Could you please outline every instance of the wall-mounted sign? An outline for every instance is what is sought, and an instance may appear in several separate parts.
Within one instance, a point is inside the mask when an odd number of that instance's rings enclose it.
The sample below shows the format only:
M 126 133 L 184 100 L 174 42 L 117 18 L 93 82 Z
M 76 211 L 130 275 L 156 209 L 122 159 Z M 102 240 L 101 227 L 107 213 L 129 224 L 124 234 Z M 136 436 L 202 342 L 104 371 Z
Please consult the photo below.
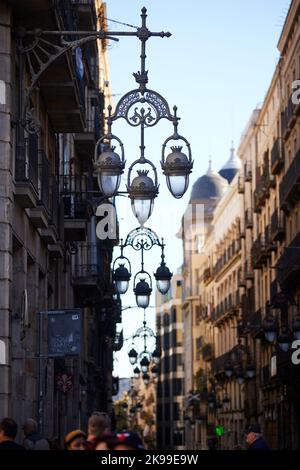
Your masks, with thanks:
M 81 350 L 81 332 L 82 328 L 81 321 L 81 309 L 72 309 L 70 310 L 52 310 L 47 312 L 48 324 L 48 356 L 51 357 L 68 356 L 79 355 Z

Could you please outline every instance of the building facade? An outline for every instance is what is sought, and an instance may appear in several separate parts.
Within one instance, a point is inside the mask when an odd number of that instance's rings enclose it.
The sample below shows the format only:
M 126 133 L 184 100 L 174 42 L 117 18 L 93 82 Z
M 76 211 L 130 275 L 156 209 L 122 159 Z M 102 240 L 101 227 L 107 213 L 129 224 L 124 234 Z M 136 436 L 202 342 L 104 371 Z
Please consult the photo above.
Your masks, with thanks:
M 292 362 L 292 342 L 300 336 L 299 299 L 299 233 L 300 229 L 299 210 L 299 98 L 300 30 L 299 25 L 300 1 L 294 0 L 291 4 L 278 45 L 280 58 L 261 108 L 254 110 L 241 140 L 237 153 L 240 161 L 233 176 L 225 164 L 219 174 L 228 179 L 228 187 L 216 199 L 216 190 L 209 193 L 207 199 L 215 201 L 211 215 L 203 230 L 190 224 L 182 231 L 184 246 L 189 231 L 193 233 L 194 247 L 189 254 L 189 261 L 184 263 L 183 310 L 184 321 L 187 326 L 184 330 L 184 344 L 190 348 L 184 352 L 186 395 L 198 420 L 193 421 L 190 436 L 186 442 L 186 448 L 207 447 L 229 449 L 244 445 L 243 430 L 246 424 L 259 423 L 266 439 L 272 449 L 299 449 L 300 424 L 299 407 L 299 367 Z M 199 234 L 203 243 L 202 258 L 198 255 L 196 247 Z M 203 190 L 207 183 L 201 177 L 198 181 Z M 192 309 L 193 292 L 196 311 L 199 316 Z M 188 251 L 184 248 L 186 261 Z M 191 418 L 187 422 L 191 428 Z
M 172 278 L 170 291 L 164 296 L 157 292 L 156 297 L 156 305 L 157 341 L 160 346 L 161 354 L 159 369 L 159 375 L 157 385 L 157 408 L 156 417 L 157 437 L 156 439 L 158 448 L 163 449 L 182 449 L 184 437 L 183 418 L 182 414 L 183 402 L 183 368 L 182 359 L 183 353 L 182 310 L 181 306 L 182 292 L 182 276 L 177 274 Z
M 105 5 L 100 1 L 44 0 L 37 2 L 1 2 L 0 9 L 1 26 L 0 77 L 1 96 L 0 109 L 0 175 L 1 179 L 0 228 L 1 250 L 0 285 L 0 417 L 11 416 L 21 425 L 26 418 L 33 417 L 39 422 L 41 432 L 48 436 L 55 435 L 63 436 L 68 430 L 85 425 L 88 416 L 94 408 L 111 412 L 112 378 L 112 351 L 116 344 L 115 325 L 120 319 L 120 306 L 112 291 L 110 265 L 114 243 L 108 240 L 101 241 L 96 238 L 96 209 L 102 200 L 93 171 L 92 161 L 95 144 L 103 131 L 105 97 L 110 97 L 106 42 L 97 40 L 73 49 L 63 50 L 55 38 L 43 35 L 37 39 L 21 34 L 21 30 L 93 30 L 105 26 Z M 73 330 L 72 321 L 81 320 L 78 331 Z M 71 352 L 77 347 L 79 355 Z

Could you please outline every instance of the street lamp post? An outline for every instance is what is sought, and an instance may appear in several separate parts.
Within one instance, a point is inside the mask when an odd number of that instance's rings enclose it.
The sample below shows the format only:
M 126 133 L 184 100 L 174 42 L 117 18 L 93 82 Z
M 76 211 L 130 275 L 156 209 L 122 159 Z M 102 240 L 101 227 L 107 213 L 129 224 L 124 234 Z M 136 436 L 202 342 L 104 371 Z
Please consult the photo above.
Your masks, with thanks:
M 176 198 L 182 197 L 188 188 L 188 182 L 193 166 L 190 144 L 185 137 L 181 136 L 178 132 L 179 119 L 176 105 L 172 114 L 168 104 L 164 97 L 155 91 L 148 88 L 148 72 L 146 68 L 146 45 L 148 40 L 153 37 L 171 37 L 170 32 L 154 32 L 149 30 L 147 26 L 147 10 L 144 6 L 141 11 L 141 26 L 132 32 L 124 31 L 106 31 L 102 28 L 98 31 L 45 30 L 39 29 L 28 31 L 22 29 L 18 30 L 19 45 L 18 52 L 26 58 L 30 75 L 29 85 L 22 97 L 20 123 L 28 133 L 38 133 L 40 128 L 35 111 L 31 106 L 31 97 L 45 71 L 57 60 L 70 51 L 76 51 L 89 42 L 106 39 L 116 40 L 120 37 L 137 37 L 141 42 L 140 70 L 133 74 L 138 87 L 124 94 L 117 104 L 115 111 L 109 106 L 107 119 L 107 133 L 99 139 L 95 146 L 94 157 L 94 169 L 97 176 L 100 189 L 107 198 L 117 195 L 125 165 L 125 154 L 123 142 L 111 132 L 113 123 L 119 119 L 124 119 L 131 127 L 140 128 L 140 157 L 130 165 L 127 178 L 127 189 L 134 215 L 142 227 L 151 215 L 155 198 L 158 194 L 158 180 L 156 167 L 150 159 L 146 157 L 145 134 L 145 129 L 153 127 L 163 119 L 170 121 L 173 126 L 173 132 L 165 141 L 162 146 L 162 154 L 161 167 L 166 177 L 168 187 L 172 195 Z M 170 154 L 165 158 L 166 147 L 173 142 L 181 144 L 187 149 L 187 155 L 183 153 L 181 146 L 172 146 Z M 147 165 L 147 170 L 141 170 L 137 167 Z M 115 147 L 112 143 L 116 143 L 120 150 L 120 155 Z M 137 168 L 137 176 L 133 176 L 133 172 Z
M 144 260 L 145 252 L 151 250 L 154 246 L 158 246 L 161 250 L 161 263 L 154 274 L 158 291 L 163 295 L 167 293 L 170 287 L 172 274 L 166 264 L 164 252 L 165 245 L 164 240 L 160 240 L 155 232 L 149 228 L 143 227 L 139 227 L 129 232 L 124 242 L 121 238 L 120 245 L 121 255 L 113 262 L 113 275 L 116 285 L 116 289 L 119 294 L 124 294 L 127 290 L 129 285 L 129 281 L 131 277 L 131 265 L 129 260 L 124 255 L 124 250 L 130 246 L 136 251 L 141 251 L 141 269 L 134 277 L 134 290 L 137 306 L 144 309 L 148 307 L 152 290 L 152 280 L 150 275 L 144 268 Z M 119 263 L 119 268 L 115 268 L 117 262 Z M 130 268 L 125 267 L 125 263 Z

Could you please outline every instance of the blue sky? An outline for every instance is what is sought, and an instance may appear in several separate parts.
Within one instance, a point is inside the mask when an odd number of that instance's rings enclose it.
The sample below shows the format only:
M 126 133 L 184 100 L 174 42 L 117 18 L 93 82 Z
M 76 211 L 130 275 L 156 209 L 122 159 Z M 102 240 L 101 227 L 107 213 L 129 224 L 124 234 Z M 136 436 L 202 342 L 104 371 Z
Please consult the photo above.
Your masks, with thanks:
M 277 44 L 291 0 L 198 0 L 166 0 L 162 1 L 154 0 L 107 0 L 107 18 L 138 26 L 140 22 L 140 9 L 145 5 L 148 10 L 148 27 L 155 31 L 171 31 L 171 38 L 153 38 L 148 41 L 146 67 L 149 71 L 148 87 L 155 90 L 164 96 L 172 108 L 175 103 L 181 118 L 179 130 L 191 143 L 195 163 L 188 192 L 181 200 L 175 200 L 168 192 L 159 164 L 162 143 L 172 132 L 171 126 L 166 123 L 161 123 L 146 132 L 146 156 L 154 162 L 158 169 L 160 184 L 160 193 L 155 202 L 154 212 L 147 225 L 167 241 L 166 253 L 168 266 L 174 273 L 182 263 L 181 242 L 175 236 L 180 226 L 181 217 L 187 205 L 192 183 L 207 170 L 208 162 L 211 155 L 214 169 L 219 170 L 228 158 L 232 139 L 237 147 L 241 136 L 253 109 L 261 104 L 266 93 L 279 57 Z M 136 87 L 132 73 L 139 70 L 140 45 L 138 39 L 123 37 L 118 43 L 110 42 L 109 57 L 111 73 L 111 83 L 115 103 L 126 92 Z M 128 167 L 138 155 L 139 135 L 138 130 L 132 130 L 124 121 L 117 123 L 113 130 L 124 141 Z M 119 198 L 118 206 L 121 232 L 123 236 L 138 225 L 131 212 L 129 199 Z M 141 325 L 143 312 L 136 309 L 130 309 L 123 312 L 123 326 L 125 336 L 129 336 Z M 116 354 L 115 373 L 120 376 L 130 375 L 131 371 L 126 352 L 128 341 L 122 352 Z M 146 268 L 151 274 L 159 263 L 159 251 L 154 249 L 146 257 Z M 129 293 L 123 297 L 123 306 L 135 305 L 131 284 Z M 127 254 L 133 262 L 133 271 L 140 269 L 136 255 L 128 249 Z M 110 30 L 130 30 L 130 28 L 109 22 Z M 150 325 L 154 327 L 154 308 L 148 310 L 147 317 Z M 154 306 L 154 294 L 150 305 Z

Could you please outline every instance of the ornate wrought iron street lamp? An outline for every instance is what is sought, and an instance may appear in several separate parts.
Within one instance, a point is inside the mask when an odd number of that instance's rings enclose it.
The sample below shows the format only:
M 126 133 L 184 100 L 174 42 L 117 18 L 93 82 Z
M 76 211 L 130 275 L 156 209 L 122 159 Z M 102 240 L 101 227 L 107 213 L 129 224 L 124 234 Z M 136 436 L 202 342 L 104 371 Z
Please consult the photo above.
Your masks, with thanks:
M 157 339 L 155 334 L 152 329 L 147 326 L 145 311 L 144 312 L 144 317 L 143 326 L 137 329 L 133 336 L 128 337 L 126 340 L 131 340 L 131 343 L 128 349 L 128 354 L 129 360 L 132 365 L 139 363 L 139 365 L 134 368 L 133 373 L 135 379 L 139 379 L 141 373 L 144 380 L 146 373 L 150 380 L 149 370 L 151 373 L 151 378 L 156 379 L 158 375 L 158 366 L 160 355 L 156 342 Z M 139 353 L 135 341 L 138 339 L 143 340 L 143 350 Z M 151 347 L 149 348 L 148 340 L 155 340 L 155 347 L 151 353 Z
M 170 287 L 172 274 L 166 264 L 164 252 L 165 245 L 163 239 L 160 241 L 156 233 L 151 229 L 144 227 L 139 227 L 130 232 L 127 236 L 125 242 L 121 238 L 120 245 L 121 255 L 114 261 L 113 268 L 113 277 L 116 283 L 116 288 L 118 293 L 122 294 L 126 292 L 128 288 L 129 281 L 131 277 L 131 266 L 129 261 L 124 255 L 124 249 L 130 245 L 136 251 L 141 251 L 141 270 L 134 276 L 134 290 L 137 306 L 141 308 L 147 308 L 149 304 L 150 298 L 152 291 L 152 280 L 150 275 L 144 268 L 144 255 L 146 251 L 150 251 L 155 246 L 161 247 L 161 263 L 154 274 L 157 288 L 162 295 L 166 294 Z M 119 267 L 115 269 L 116 262 L 119 262 Z M 129 270 L 124 266 L 128 262 Z
M 152 213 L 154 200 L 158 193 L 158 180 L 155 165 L 146 157 L 145 134 L 145 129 L 153 127 L 163 119 L 170 121 L 174 127 L 172 135 L 163 142 L 161 166 L 167 180 L 167 185 L 174 198 L 181 198 L 188 188 L 189 175 L 192 170 L 193 164 L 190 146 L 188 141 L 178 133 L 178 127 L 179 119 L 175 105 L 173 115 L 165 98 L 155 91 L 148 88 L 148 72 L 146 68 L 146 43 L 152 37 L 171 37 L 170 32 L 154 32 L 149 30 L 146 23 L 147 15 L 147 10 L 144 6 L 141 11 L 141 25 L 134 32 L 122 31 L 106 31 L 102 29 L 98 31 L 45 30 L 21 31 L 19 35 L 19 52 L 26 57 L 30 74 L 30 80 L 29 85 L 22 97 L 22 116 L 20 121 L 28 133 L 37 133 L 39 129 L 39 124 L 31 105 L 32 94 L 38 86 L 40 78 L 49 67 L 57 60 L 70 51 L 81 51 L 82 46 L 98 39 L 109 39 L 118 41 L 118 37 L 131 36 L 139 38 L 141 45 L 141 59 L 140 70 L 134 76 L 138 87 L 126 93 L 119 101 L 114 112 L 108 106 L 107 127 L 107 133 L 96 143 L 94 155 L 94 168 L 97 176 L 100 189 L 105 196 L 110 197 L 115 196 L 119 190 L 121 176 L 125 167 L 125 157 L 124 146 L 121 140 L 112 133 L 112 124 L 119 119 L 124 119 L 130 126 L 140 128 L 140 157 L 130 165 L 127 180 L 127 191 L 132 203 L 133 212 L 142 226 Z M 146 165 L 153 173 L 153 177 L 148 175 L 144 172 L 132 178 L 133 171 L 142 165 Z M 182 151 L 182 147 L 172 145 L 170 154 L 165 158 L 166 146 L 172 143 L 180 143 L 187 148 L 187 155 Z M 118 143 L 122 154 L 115 152 L 114 142 Z

